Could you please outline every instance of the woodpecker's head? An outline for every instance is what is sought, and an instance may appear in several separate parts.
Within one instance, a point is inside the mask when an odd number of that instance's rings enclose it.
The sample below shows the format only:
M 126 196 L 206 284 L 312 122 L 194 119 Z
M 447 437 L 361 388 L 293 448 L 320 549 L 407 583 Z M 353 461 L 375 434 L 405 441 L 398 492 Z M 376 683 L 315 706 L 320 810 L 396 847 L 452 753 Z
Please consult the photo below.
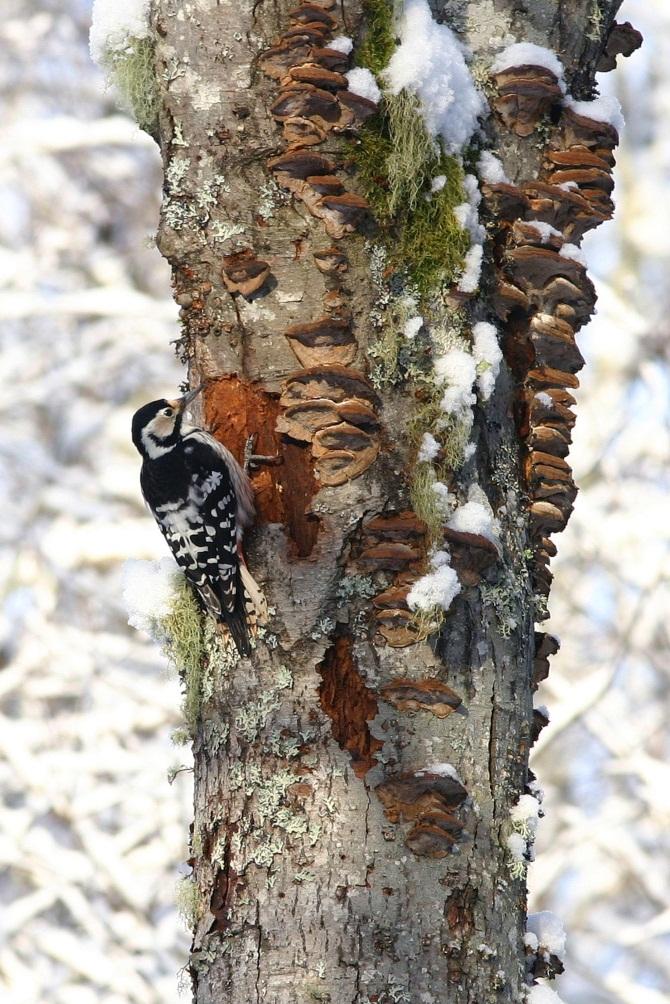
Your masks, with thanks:
M 182 397 L 174 400 L 161 399 L 146 404 L 135 413 L 132 420 L 132 439 L 140 454 L 151 459 L 155 459 L 170 451 L 180 440 L 183 415 L 186 408 L 203 388 L 199 387 Z

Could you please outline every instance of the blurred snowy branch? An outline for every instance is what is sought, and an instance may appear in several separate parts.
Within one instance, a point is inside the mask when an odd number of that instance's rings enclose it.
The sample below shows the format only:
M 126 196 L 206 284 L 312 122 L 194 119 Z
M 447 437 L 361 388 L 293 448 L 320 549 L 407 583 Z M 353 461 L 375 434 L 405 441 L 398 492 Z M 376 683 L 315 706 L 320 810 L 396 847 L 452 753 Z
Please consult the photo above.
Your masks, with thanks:
M 1 22 L 3 119 L 0 137 L 0 319 L 3 349 L 3 393 L 0 399 L 1 602 L 0 641 L 0 788 L 4 805 L 0 855 L 1 930 L 0 971 L 3 999 L 18 1004 L 164 1004 L 177 1001 L 177 972 L 186 959 L 186 942 L 173 903 L 180 861 L 185 857 L 190 795 L 188 774 L 169 786 L 165 775 L 177 755 L 170 749 L 169 732 L 179 721 L 178 683 L 166 678 L 157 649 L 128 628 L 120 597 L 120 569 L 126 557 L 162 558 L 163 543 L 139 501 L 137 459 L 129 439 L 130 415 L 139 402 L 175 389 L 182 376 L 169 343 L 179 335 L 166 265 L 145 239 L 156 227 L 160 189 L 159 155 L 151 140 L 115 111 L 87 54 L 88 4 L 74 0 L 36 5 L 30 0 L 10 0 Z

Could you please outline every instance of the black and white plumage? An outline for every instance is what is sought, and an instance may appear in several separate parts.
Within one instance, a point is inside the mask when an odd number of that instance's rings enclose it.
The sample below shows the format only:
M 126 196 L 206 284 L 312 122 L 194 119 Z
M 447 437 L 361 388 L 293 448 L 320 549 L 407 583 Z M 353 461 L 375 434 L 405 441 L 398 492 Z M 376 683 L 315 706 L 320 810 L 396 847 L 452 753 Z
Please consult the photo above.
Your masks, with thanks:
M 217 621 L 226 625 L 240 654 L 246 656 L 250 653 L 249 620 L 262 615 L 265 600 L 241 558 L 241 539 L 244 531 L 254 520 L 253 491 L 246 473 L 228 450 L 206 431 L 183 423 L 184 410 L 197 391 L 175 401 L 157 400 L 139 409 L 132 419 L 132 439 L 143 459 L 140 478 L 142 494 L 181 569 L 194 587 L 204 609 Z

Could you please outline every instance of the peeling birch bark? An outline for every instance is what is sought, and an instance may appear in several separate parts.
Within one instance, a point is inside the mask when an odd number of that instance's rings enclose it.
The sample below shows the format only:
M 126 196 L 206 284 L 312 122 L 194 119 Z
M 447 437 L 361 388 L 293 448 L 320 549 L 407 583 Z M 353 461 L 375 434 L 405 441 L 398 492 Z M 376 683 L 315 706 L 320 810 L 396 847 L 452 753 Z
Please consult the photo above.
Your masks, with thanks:
M 307 32 L 359 36 L 365 22 L 360 3 L 302 5 L 232 0 L 156 0 L 154 15 L 165 190 L 158 242 L 171 267 L 183 324 L 182 349 L 192 384 L 207 380 L 203 420 L 240 458 L 248 435 L 256 434 L 256 452 L 281 458 L 254 476 L 260 520 L 248 543 L 249 563 L 275 610 L 270 641 L 220 679 L 204 707 L 195 742 L 195 806 L 191 861 L 199 905 L 190 965 L 197 1004 L 327 1001 L 337 1004 L 519 1001 L 528 976 L 524 954 L 525 880 L 513 877 L 505 844 L 510 810 L 526 787 L 533 725 L 532 690 L 543 674 L 552 643 L 534 632 L 533 584 L 525 554 L 534 544 L 524 501 L 529 486 L 520 461 L 528 450 L 515 415 L 523 366 L 515 359 L 514 322 L 506 334 L 512 345 L 491 402 L 475 411 L 476 473 L 495 510 L 502 510 L 503 557 L 487 553 L 486 543 L 451 536 L 462 585 L 436 640 L 416 641 L 403 601 L 403 582 L 425 562 L 425 529 L 410 512 L 407 425 L 413 402 L 407 388 L 375 390 L 367 377 L 376 296 L 366 239 L 375 236 L 347 157 L 347 138 L 334 127 L 369 112 L 360 102 L 335 99 L 341 66 L 299 77 L 301 98 L 281 93 L 282 56 L 274 79 L 261 66 L 292 19 Z M 519 39 L 557 51 L 573 94 L 587 98 L 619 2 L 453 0 L 438 11 L 472 49 L 475 69 L 484 73 L 496 48 Z M 494 115 L 487 126 L 492 146 L 515 185 L 488 195 L 495 241 L 507 269 L 496 287 L 490 265 L 484 283 L 490 314 L 508 303 L 513 323 L 528 297 L 505 240 L 514 219 L 519 237 L 517 261 L 527 247 L 521 184 L 543 177 L 547 135 L 518 135 Z M 483 574 L 491 586 L 487 603 L 479 586 Z

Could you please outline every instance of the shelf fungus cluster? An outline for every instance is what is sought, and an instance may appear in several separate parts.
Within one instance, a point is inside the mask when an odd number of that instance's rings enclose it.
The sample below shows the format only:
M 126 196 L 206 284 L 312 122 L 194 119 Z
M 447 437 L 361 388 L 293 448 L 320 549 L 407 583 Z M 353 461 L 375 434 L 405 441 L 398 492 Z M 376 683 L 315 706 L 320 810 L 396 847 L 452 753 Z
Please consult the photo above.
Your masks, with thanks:
M 367 520 L 363 525 L 359 546 L 353 552 L 352 559 L 357 570 L 363 574 L 375 576 L 382 572 L 389 584 L 372 599 L 372 615 L 377 642 L 384 642 L 394 648 L 403 648 L 418 642 L 419 636 L 415 618 L 408 606 L 407 597 L 413 583 L 423 574 L 426 558 L 426 525 L 411 510 L 398 513 L 384 513 Z
M 335 363 L 329 365 L 315 366 L 295 371 L 284 383 L 279 405 L 284 409 L 277 420 L 277 431 L 301 442 L 310 443 L 316 473 L 322 485 L 337 486 L 358 476 L 372 464 L 380 449 L 377 413 L 380 403 L 375 392 L 359 372 Z
M 547 598 L 553 579 L 548 565 L 557 550 L 550 536 L 564 529 L 572 510 L 577 491 L 567 459 L 575 420 L 573 391 L 580 385 L 576 375 L 584 363 L 574 335 L 592 316 L 596 292 L 587 276 L 578 245 L 585 233 L 613 215 L 611 168 L 618 135 L 614 125 L 583 115 L 584 105 L 564 104 L 556 76 L 544 67 L 519 66 L 493 78 L 502 88 L 501 105 L 494 103 L 506 125 L 518 135 L 527 136 L 548 108 L 539 94 L 546 95 L 558 118 L 544 153 L 540 177 L 517 184 L 503 183 L 485 184 L 482 191 L 489 208 L 497 217 L 495 310 L 505 326 L 504 353 L 517 382 L 516 414 L 518 429 L 525 448 L 525 470 L 533 551 L 532 582 L 537 593 Z M 515 81 L 517 101 L 510 101 L 511 81 Z M 532 108 L 528 96 L 531 79 L 535 86 Z M 550 88 L 547 75 L 553 76 L 556 87 Z M 549 615 L 541 610 L 539 619 Z
M 349 91 L 346 54 L 327 45 L 338 25 L 335 0 L 322 0 L 318 3 L 305 3 L 289 13 L 289 27 L 261 54 L 259 64 L 264 73 L 277 82 L 280 90 L 269 111 L 282 130 L 285 150 L 267 163 L 276 183 L 290 192 L 320 222 L 327 237 L 336 242 L 356 231 L 368 209 L 365 199 L 345 188 L 335 160 L 316 149 L 330 134 L 352 129 L 376 111 L 375 103 Z M 359 349 L 348 304 L 350 298 L 343 284 L 348 268 L 347 256 L 336 243 L 313 251 L 313 264 L 325 285 L 322 316 L 290 326 L 284 333 L 302 369 L 290 375 L 285 383 L 280 403 L 283 409 L 276 429 L 300 442 L 310 442 L 317 477 L 324 486 L 338 486 L 365 472 L 379 453 L 379 399 L 361 372 L 353 368 Z
M 375 792 L 383 805 L 385 814 L 392 823 L 411 823 L 411 828 L 405 837 L 406 846 L 419 856 L 439 858 L 449 855 L 463 833 L 463 825 L 455 813 L 467 798 L 467 791 L 459 781 L 450 774 L 439 771 L 435 767 L 419 771 L 386 781 L 376 787 Z

